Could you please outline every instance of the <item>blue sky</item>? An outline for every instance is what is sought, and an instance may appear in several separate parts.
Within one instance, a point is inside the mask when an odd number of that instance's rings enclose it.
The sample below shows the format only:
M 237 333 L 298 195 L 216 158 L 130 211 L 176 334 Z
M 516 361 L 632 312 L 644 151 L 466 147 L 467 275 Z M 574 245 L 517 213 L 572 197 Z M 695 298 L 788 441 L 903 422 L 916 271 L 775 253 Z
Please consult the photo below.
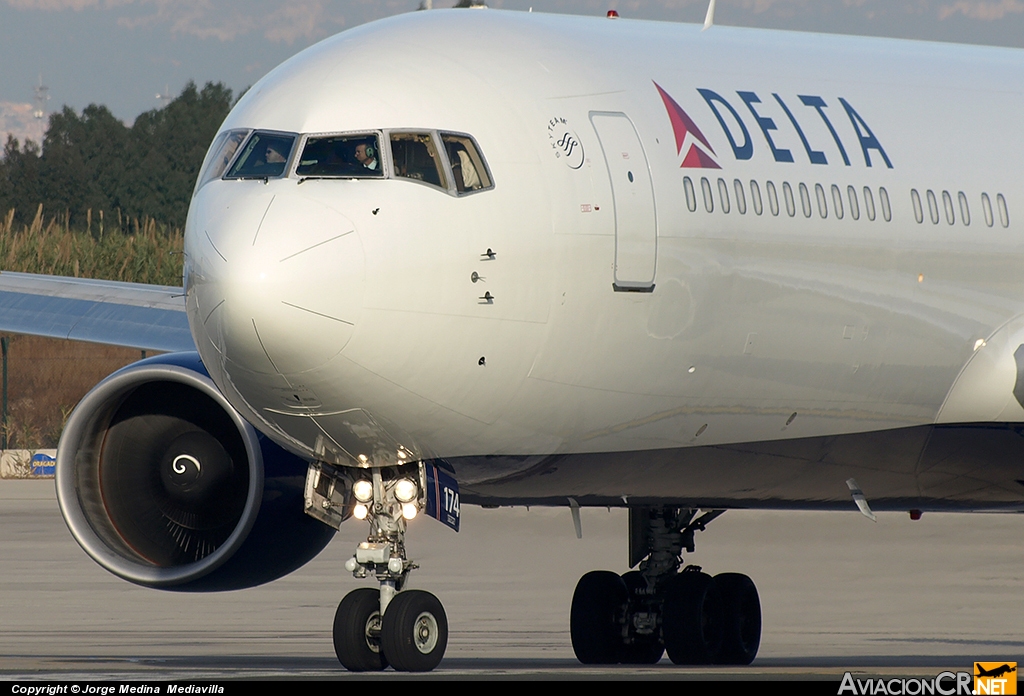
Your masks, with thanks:
M 31 101 L 40 73 L 49 88 L 51 110 L 65 103 L 79 110 L 90 103 L 106 104 L 118 117 L 129 123 L 141 112 L 161 105 L 156 95 L 167 87 L 175 95 L 190 78 L 196 82 L 221 81 L 236 91 L 245 88 L 287 57 L 332 34 L 384 16 L 415 10 L 420 0 L 77 0 L 0 0 L 0 101 L 9 107 Z M 717 21 L 721 24 L 911 38 L 1024 47 L 1024 0 L 718 0 Z M 624 17 L 690 22 L 702 22 L 708 0 L 488 0 L 489 6 L 507 9 L 599 15 L 613 7 Z M 434 0 L 435 8 L 449 7 L 455 0 Z

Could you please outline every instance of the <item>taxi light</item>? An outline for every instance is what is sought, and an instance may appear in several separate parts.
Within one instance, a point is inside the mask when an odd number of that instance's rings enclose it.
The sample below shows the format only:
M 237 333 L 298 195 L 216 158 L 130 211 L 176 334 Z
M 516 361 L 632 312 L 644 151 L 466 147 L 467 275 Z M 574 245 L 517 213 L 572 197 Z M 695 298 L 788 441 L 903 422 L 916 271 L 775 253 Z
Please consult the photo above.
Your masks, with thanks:
M 411 479 L 403 478 L 396 483 L 395 490 L 395 495 L 398 500 L 403 503 L 410 503 L 417 497 L 418 493 L 417 485 Z
M 361 479 L 353 484 L 353 494 L 357 500 L 363 503 L 369 502 L 373 496 L 373 487 L 371 482 L 365 479 Z
M 402 505 L 402 513 L 403 517 L 407 520 L 411 520 L 415 518 L 418 512 L 418 511 L 415 505 L 411 503 L 406 503 Z
M 361 504 L 354 505 L 353 513 L 354 517 L 360 520 L 366 519 L 368 513 L 368 509 L 365 505 Z

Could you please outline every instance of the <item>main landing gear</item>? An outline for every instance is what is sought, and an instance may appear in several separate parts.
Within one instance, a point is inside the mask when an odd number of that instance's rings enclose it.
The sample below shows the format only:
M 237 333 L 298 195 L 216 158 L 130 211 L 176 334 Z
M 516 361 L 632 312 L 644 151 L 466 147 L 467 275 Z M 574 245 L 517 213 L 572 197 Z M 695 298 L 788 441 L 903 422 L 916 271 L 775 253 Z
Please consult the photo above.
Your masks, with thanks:
M 693 533 L 724 512 L 666 508 L 630 508 L 630 565 L 640 567 L 621 576 L 607 571 L 593 571 L 580 578 L 573 596 L 570 619 L 572 645 L 577 658 L 585 664 L 654 664 L 666 653 L 675 664 L 751 664 L 758 651 L 761 629 L 760 601 L 754 583 L 744 574 L 726 573 L 711 577 L 696 566 L 682 567 L 682 550 L 693 552 Z
M 336 655 L 343 666 L 352 671 L 380 671 L 390 666 L 399 671 L 420 672 L 432 670 L 439 664 L 445 652 L 448 636 L 447 616 L 439 600 L 427 591 L 403 590 L 410 572 L 418 566 L 407 558 L 404 541 L 407 520 L 413 519 L 425 506 L 427 483 L 423 466 L 414 464 L 378 468 L 341 471 L 326 465 L 314 464 L 307 479 L 307 512 L 337 527 L 342 520 L 336 510 L 350 511 L 351 516 L 369 521 L 370 530 L 367 540 L 359 544 L 345 566 L 357 579 L 372 574 L 379 583 L 379 589 L 359 588 L 346 595 L 337 608 L 333 629 L 333 639 Z

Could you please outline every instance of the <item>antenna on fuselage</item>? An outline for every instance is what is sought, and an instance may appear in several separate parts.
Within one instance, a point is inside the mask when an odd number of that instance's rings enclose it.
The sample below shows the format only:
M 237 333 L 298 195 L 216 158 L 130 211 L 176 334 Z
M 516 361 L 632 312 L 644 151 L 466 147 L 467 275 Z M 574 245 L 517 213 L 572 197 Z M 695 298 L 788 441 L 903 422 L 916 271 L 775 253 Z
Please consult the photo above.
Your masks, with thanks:
M 710 0 L 704 23 L 702 30 L 702 32 L 713 26 L 715 9 L 716 4 L 716 0 Z

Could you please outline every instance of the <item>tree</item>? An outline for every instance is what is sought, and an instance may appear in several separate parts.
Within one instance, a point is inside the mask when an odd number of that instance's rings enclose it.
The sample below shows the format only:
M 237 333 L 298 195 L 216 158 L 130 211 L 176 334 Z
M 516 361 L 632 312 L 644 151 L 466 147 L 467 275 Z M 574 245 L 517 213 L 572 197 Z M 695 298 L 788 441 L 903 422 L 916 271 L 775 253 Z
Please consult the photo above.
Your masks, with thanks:
M 106 107 L 94 105 L 87 106 L 80 117 L 68 106 L 51 115 L 44 141 L 40 164 L 41 202 L 50 214 L 67 214 L 69 224 L 84 226 L 88 210 L 112 210 L 123 206 L 127 176 L 124 155 L 128 141 L 128 130 Z
M 29 140 L 22 148 L 17 140 L 9 137 L 0 162 L 0 216 L 15 207 L 18 223 L 31 222 L 41 202 L 47 217 L 66 215 L 68 224 L 83 227 L 91 209 L 94 216 L 104 210 L 109 217 L 119 211 L 131 218 L 151 218 L 166 226 L 183 228 L 191 195 L 204 155 L 233 103 L 231 90 L 221 84 L 207 83 L 201 91 L 190 81 L 179 96 L 163 108 L 144 112 L 129 129 L 104 106 L 90 105 L 79 115 L 69 106 L 51 114 L 41 149 Z
M 200 92 L 193 82 L 189 82 L 178 97 L 163 108 L 140 114 L 131 130 L 130 166 L 133 171 L 129 186 L 131 205 L 125 209 L 137 217 L 147 216 L 177 227 L 184 226 L 192 191 L 206 151 L 232 105 L 232 91 L 222 84 L 207 83 Z
M 16 212 L 15 219 L 21 223 L 27 223 L 31 221 L 42 198 L 42 190 L 39 172 L 39 146 L 29 139 L 22 147 L 16 138 L 9 136 L 4 148 L 2 161 L 0 161 L 0 218 L 13 208 Z

